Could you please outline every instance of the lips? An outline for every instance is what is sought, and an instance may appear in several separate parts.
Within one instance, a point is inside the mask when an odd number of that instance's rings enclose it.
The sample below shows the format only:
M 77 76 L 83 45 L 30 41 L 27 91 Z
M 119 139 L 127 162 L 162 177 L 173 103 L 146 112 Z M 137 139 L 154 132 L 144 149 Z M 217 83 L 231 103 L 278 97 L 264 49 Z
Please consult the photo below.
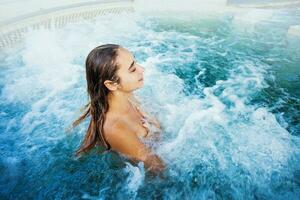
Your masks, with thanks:
M 142 78 L 140 79 L 139 80 L 139 81 L 143 81 L 143 78 Z

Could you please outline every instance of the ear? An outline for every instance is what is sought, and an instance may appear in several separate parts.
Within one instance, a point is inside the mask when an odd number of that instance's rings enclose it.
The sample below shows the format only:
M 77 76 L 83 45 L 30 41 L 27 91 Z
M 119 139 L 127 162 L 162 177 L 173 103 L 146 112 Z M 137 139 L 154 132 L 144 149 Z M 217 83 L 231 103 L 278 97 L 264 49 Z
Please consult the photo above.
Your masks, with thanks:
M 113 82 L 109 80 L 105 80 L 107 81 L 104 81 L 104 85 L 111 91 L 113 91 L 117 90 L 118 86 L 118 84 Z

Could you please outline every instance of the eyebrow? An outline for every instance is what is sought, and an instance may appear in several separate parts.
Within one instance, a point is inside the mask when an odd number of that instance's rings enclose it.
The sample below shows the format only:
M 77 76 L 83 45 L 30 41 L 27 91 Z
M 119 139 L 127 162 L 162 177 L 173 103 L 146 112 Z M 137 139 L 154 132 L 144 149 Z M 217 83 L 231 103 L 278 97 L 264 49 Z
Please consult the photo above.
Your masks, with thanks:
M 133 68 L 133 66 L 135 62 L 136 61 L 133 61 L 128 69 L 129 71 L 132 66 Z

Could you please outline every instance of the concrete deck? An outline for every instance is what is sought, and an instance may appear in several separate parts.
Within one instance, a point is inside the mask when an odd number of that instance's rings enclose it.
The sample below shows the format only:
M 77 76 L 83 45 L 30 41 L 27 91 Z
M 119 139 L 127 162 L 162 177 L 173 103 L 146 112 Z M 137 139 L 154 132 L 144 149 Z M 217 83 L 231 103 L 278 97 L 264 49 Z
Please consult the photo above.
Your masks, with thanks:
M 268 8 L 273 9 L 280 8 L 299 7 L 300 9 L 300 0 L 227 0 L 227 5 L 232 6 L 234 6 L 242 8 L 262 8 L 266 9 Z

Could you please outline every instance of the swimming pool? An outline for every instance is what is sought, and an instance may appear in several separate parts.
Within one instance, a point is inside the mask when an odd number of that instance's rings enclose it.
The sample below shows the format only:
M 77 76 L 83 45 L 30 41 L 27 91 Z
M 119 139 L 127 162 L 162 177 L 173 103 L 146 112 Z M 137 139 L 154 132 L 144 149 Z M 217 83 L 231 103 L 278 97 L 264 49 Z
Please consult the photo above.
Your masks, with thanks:
M 287 27 L 300 21 L 300 10 L 295 8 L 273 10 L 253 9 L 243 13 L 231 11 L 204 16 L 196 12 L 148 15 L 144 15 L 137 13 L 114 16 L 110 15 L 99 17 L 94 21 L 84 21 L 56 30 L 35 30 L 28 33 L 24 42 L 13 48 L 1 49 L 0 98 L 1 107 L 0 140 L 1 148 L 0 171 L 1 196 L 5 199 L 218 199 L 297 199 L 300 195 L 299 121 L 300 117 L 300 46 L 286 38 Z M 99 156 L 98 149 L 86 156 L 77 160 L 72 155 L 79 145 L 87 126 L 87 122 L 82 124 L 70 133 L 64 132 L 79 114 L 79 109 L 87 102 L 84 61 L 87 54 L 93 47 L 105 43 L 118 43 L 131 50 L 145 70 L 144 88 L 135 92 L 149 112 L 157 116 L 163 128 L 163 138 L 161 144 L 155 146 L 155 151 L 167 162 L 166 179 L 145 176 L 142 164 L 134 166 L 115 154 L 109 153 Z

